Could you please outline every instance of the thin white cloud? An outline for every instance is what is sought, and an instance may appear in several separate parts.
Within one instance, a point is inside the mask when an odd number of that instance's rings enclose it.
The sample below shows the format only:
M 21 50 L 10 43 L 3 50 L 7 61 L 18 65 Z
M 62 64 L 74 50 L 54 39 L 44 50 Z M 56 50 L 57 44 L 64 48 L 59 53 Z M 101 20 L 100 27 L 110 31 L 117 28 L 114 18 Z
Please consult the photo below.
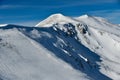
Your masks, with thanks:
M 53 5 L 53 6 L 48 6 L 48 7 L 51 7 L 51 8 L 72 7 L 72 6 L 79 6 L 79 5 L 97 5 L 97 4 L 102 4 L 102 3 L 117 3 L 118 2 L 118 0 L 78 0 L 78 1 L 74 1 L 74 0 L 69 2 L 68 0 L 63 1 L 65 3 L 61 5 L 57 5 L 57 6 L 55 6 Z M 46 7 L 47 7 L 47 6 Z
M 33 21 L 32 19 L 31 21 L 27 21 L 17 22 L 13 22 L 9 24 L 13 24 L 25 26 L 33 27 L 41 21 L 35 20 Z
M 12 18 L 16 19 L 19 18 L 20 19 L 25 18 L 29 18 L 33 16 L 31 15 L 2 15 L 1 17 L 0 15 L 0 19 L 11 19 L 9 18 L 14 19 Z
M 47 8 L 45 9 L 50 8 L 54 8 L 58 6 L 52 6 L 44 5 L 0 5 L 0 9 L 13 9 L 26 8 L 40 8 L 38 9 L 45 8 L 43 9 Z M 63 7 L 61 6 L 59 6 L 59 7 Z
M 64 4 L 60 5 L 54 5 L 50 6 L 46 5 L 40 7 L 49 8 L 59 8 L 70 7 L 79 6 L 82 5 L 80 6 L 85 5 L 95 5 L 105 3 L 117 3 L 117 0 L 90 0 L 92 1 L 89 0 L 85 1 L 87 0 L 82 1 L 78 0 L 80 1 L 74 1 L 74 0 L 70 2 L 66 1 L 64 1 Z
M 64 1 L 63 2 L 62 0 L 63 4 L 55 5 L 57 4 L 53 5 L 29 5 L 25 4 L 27 5 L 21 5 L 23 4 L 19 5 L 15 4 L 17 5 L 7 5 L 3 4 L 5 5 L 0 5 L 0 9 L 10 9 L 23 8 L 47 8 L 45 9 L 50 8 L 59 8 L 70 7 L 82 5 L 92 5 L 106 3 L 116 3 L 120 1 L 118 0 L 93 0 L 89 1 L 91 0 L 87 0 L 79 1 L 81 0 L 75 1 L 74 0 L 69 2 L 68 0 Z M 34 3 L 33 2 L 33 4 L 34 4 Z
M 15 22 L 17 21 L 13 21 L 11 22 L 12 21 L 0 22 L 0 24 L 11 24 L 24 26 L 33 27 L 41 21 L 34 20 L 30 20 L 32 21 L 19 21 Z
M 116 24 L 120 23 L 120 9 L 116 10 L 105 10 L 93 11 L 89 12 L 90 14 L 103 17 L 114 23 L 118 23 Z
M 2 5 L 1 7 L 0 5 L 0 9 L 16 9 L 25 8 L 29 8 L 31 6 L 21 5 Z

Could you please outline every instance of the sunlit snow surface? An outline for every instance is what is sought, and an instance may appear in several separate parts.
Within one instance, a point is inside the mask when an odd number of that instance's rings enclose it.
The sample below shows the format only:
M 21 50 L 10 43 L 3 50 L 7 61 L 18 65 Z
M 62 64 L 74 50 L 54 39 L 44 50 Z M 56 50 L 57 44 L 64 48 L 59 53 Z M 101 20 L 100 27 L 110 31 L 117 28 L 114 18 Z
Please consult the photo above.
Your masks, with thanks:
M 113 80 L 120 80 L 120 47 L 120 27 L 116 25 L 112 24 L 108 22 L 104 19 L 99 17 L 95 17 L 87 15 L 84 15 L 80 17 L 74 18 L 67 17 L 62 15 L 63 14 L 55 14 L 53 15 L 41 22 L 36 25 L 36 27 L 30 27 L 11 25 L 4 25 L 0 27 L 0 80 Z
M 3 27 L 9 25 L 7 24 L 0 24 L 0 27 Z

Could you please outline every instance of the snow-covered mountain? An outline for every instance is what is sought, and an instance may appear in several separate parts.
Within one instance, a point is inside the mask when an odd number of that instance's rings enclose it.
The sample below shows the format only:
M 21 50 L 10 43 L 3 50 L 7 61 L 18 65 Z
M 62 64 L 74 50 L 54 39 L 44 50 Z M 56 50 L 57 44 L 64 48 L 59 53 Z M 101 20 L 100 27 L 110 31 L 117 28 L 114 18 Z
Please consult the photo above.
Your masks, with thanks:
M 116 25 L 110 23 L 106 20 L 104 18 L 87 15 L 85 15 L 75 18 L 70 17 L 62 15 L 63 14 L 54 14 L 37 24 L 35 27 L 30 27 L 14 25 L 1 25 L 0 28 L 0 80 L 120 80 L 120 47 L 120 27 Z

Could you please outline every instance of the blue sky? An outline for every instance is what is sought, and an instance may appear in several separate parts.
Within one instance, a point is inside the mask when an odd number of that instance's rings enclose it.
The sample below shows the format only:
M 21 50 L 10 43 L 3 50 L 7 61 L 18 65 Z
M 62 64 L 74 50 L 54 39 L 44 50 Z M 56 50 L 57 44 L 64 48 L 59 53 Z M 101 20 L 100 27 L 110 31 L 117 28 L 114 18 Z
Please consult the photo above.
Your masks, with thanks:
M 120 17 L 120 0 L 0 0 L 0 24 L 8 23 L 9 24 L 17 24 L 22 25 L 33 26 L 50 15 L 53 14 L 57 13 L 61 13 L 68 16 L 75 17 L 86 14 L 103 17 L 107 19 L 113 23 L 118 24 L 120 23 Z

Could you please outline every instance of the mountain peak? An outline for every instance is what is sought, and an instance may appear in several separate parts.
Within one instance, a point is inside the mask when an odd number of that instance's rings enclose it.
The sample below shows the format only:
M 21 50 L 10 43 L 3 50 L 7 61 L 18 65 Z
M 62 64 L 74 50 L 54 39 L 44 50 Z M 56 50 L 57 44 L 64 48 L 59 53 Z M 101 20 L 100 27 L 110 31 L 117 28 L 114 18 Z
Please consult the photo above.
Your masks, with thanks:
M 53 22 L 53 18 L 55 20 L 60 20 L 65 18 L 67 16 L 64 16 L 64 15 L 60 13 L 58 13 L 50 15 L 47 19 L 44 20 L 52 20 Z
M 3 27 L 9 25 L 7 24 L 0 24 L 0 27 Z
M 50 15 L 50 17 L 63 17 L 64 15 L 60 13 L 58 13 Z
M 71 18 L 63 15 L 64 14 L 58 13 L 56 14 L 50 15 L 50 16 L 36 25 L 36 27 L 49 27 L 53 25 L 54 24 L 59 23 L 57 22 L 62 23 L 67 23 L 75 21 L 71 19 L 73 18 Z
M 86 14 L 79 17 L 80 18 L 88 18 L 92 16 L 90 15 Z

